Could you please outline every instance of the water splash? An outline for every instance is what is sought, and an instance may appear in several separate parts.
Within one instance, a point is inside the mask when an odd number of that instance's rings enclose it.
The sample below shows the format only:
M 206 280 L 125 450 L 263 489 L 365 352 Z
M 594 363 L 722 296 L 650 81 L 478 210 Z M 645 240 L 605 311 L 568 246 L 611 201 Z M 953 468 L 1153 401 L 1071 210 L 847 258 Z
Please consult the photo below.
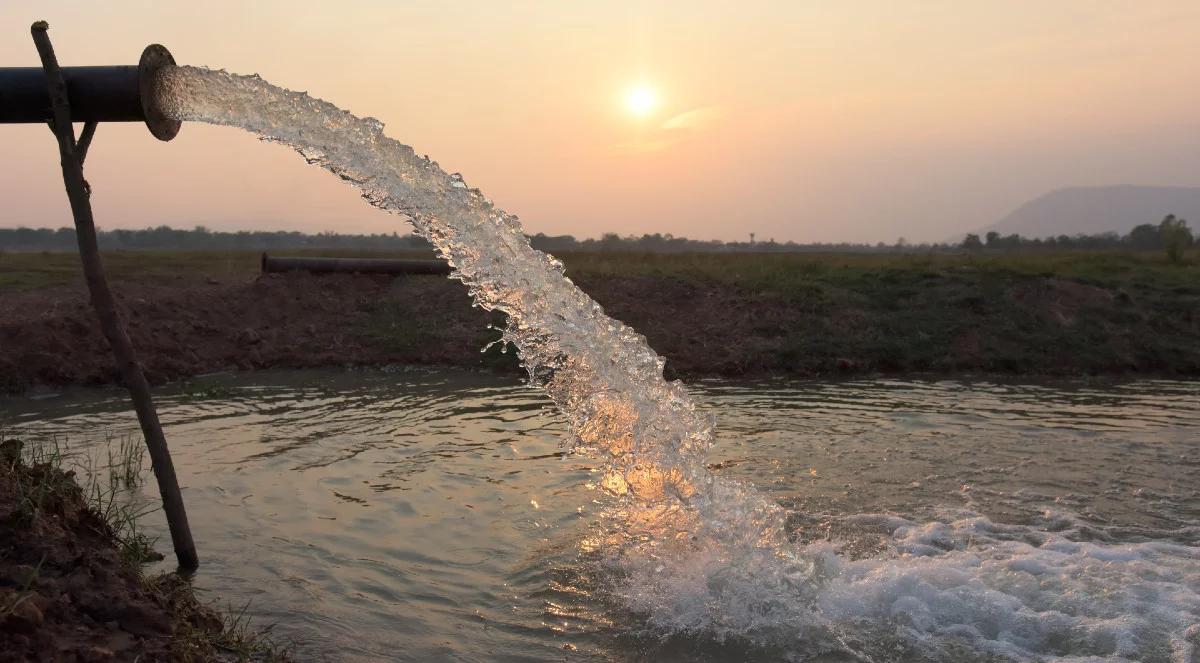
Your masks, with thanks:
M 320 165 L 355 186 L 373 206 L 408 218 L 448 261 L 479 307 L 507 314 L 501 340 L 515 345 L 532 383 L 544 389 L 570 422 L 574 450 L 600 458 L 603 467 L 597 487 L 615 497 L 606 524 L 591 543 L 621 579 L 611 591 L 660 631 L 737 639 L 801 652 L 845 651 L 865 660 L 893 660 L 878 645 L 897 637 L 908 651 L 936 655 L 951 640 L 1000 656 L 1027 660 L 1068 653 L 1144 660 L 1190 661 L 1200 635 L 1200 574 L 1194 562 L 1196 548 L 1142 544 L 1104 549 L 1050 536 L 1033 543 L 984 521 L 969 519 L 923 525 L 884 519 L 892 538 L 890 555 L 855 562 L 839 556 L 828 544 L 799 547 L 788 542 L 782 509 L 747 486 L 711 475 L 703 463 L 713 439 L 713 420 L 695 407 L 681 384 L 663 380 L 663 361 L 633 329 L 612 319 L 564 275 L 562 263 L 530 246 L 516 217 L 498 209 L 476 189 L 383 133 L 380 121 L 358 117 L 304 93 L 280 89 L 256 77 L 188 67 L 166 68 L 159 82 L 165 110 L 176 119 L 235 126 L 295 148 L 309 163 Z

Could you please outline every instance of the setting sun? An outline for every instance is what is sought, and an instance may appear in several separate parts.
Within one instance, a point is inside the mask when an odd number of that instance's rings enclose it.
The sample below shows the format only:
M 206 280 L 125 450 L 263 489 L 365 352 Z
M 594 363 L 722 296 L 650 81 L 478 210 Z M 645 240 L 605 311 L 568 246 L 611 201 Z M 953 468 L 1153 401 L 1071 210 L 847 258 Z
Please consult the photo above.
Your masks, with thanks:
M 639 84 L 627 90 L 624 99 L 625 110 L 638 117 L 645 117 L 651 114 L 659 105 L 659 97 L 655 89 L 645 84 Z

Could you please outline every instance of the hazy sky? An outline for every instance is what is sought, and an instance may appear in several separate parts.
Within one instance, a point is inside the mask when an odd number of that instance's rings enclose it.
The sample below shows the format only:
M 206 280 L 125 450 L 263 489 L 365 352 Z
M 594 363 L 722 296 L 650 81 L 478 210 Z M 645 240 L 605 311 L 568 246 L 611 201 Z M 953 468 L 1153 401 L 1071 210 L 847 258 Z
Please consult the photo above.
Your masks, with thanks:
M 388 134 L 416 147 L 522 218 L 528 232 L 577 234 L 664 232 L 704 239 L 776 238 L 802 241 L 940 239 L 991 223 L 1027 199 L 1061 186 L 1107 184 L 1200 185 L 1200 3 L 1193 1 L 1044 0 L 687 2 L 319 1 L 219 2 L 32 2 L 5 0 L 0 6 L 0 66 L 36 66 L 29 23 L 46 18 L 62 64 L 134 64 L 146 43 L 161 42 L 183 63 L 258 74 L 277 84 L 305 91 L 386 123 Z M 359 200 L 355 192 L 279 145 L 262 144 L 238 130 L 187 124 L 173 143 L 158 143 L 141 125 L 101 125 L 86 164 L 99 226 L 111 228 L 158 225 L 377 232 L 409 229 Z M 0 125 L 0 226 L 70 225 L 53 136 L 43 126 Z M 626 97 L 638 85 L 653 106 L 643 116 L 629 110 Z

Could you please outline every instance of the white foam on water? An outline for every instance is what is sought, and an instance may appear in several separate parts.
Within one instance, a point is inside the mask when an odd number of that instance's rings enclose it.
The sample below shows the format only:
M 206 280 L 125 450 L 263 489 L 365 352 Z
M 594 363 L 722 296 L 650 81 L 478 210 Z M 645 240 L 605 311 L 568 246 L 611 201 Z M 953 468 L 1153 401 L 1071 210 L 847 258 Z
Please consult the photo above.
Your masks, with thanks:
M 788 542 L 782 509 L 745 485 L 711 475 L 703 462 L 713 439 L 713 420 L 695 407 L 682 385 L 662 379 L 663 361 L 633 329 L 612 319 L 564 275 L 561 262 L 531 248 L 516 217 L 499 210 L 477 190 L 384 133 L 380 122 L 358 117 L 304 93 L 283 90 L 256 77 L 189 67 L 166 68 L 158 83 L 167 111 L 176 119 L 234 126 L 286 145 L 355 186 L 375 207 L 407 217 L 451 265 L 479 307 L 508 314 L 503 340 L 515 344 L 532 383 L 544 389 L 569 420 L 573 450 L 601 459 L 602 471 L 596 486 L 613 497 L 605 528 L 585 546 L 601 552 L 614 572 L 611 591 L 658 632 L 761 644 L 800 658 L 824 651 L 846 651 L 865 660 L 892 660 L 897 652 L 945 658 L 954 646 L 1018 660 L 1158 660 L 1184 663 L 1195 658 L 1200 635 L 1200 548 L 1160 541 L 1113 544 L 1088 543 L 1034 528 L 999 526 L 978 516 L 921 524 L 887 516 L 853 517 L 854 524 L 886 534 L 888 553 L 857 561 L 839 554 L 832 544 L 800 546 Z
M 1014 660 L 1194 661 L 1200 649 L 1200 548 L 1164 540 L 1103 544 L 1074 540 L 1072 531 L 1050 532 L 1037 527 L 998 525 L 978 515 L 918 524 L 895 516 L 866 515 L 843 518 L 843 524 L 886 537 L 887 552 L 853 561 L 827 543 L 808 545 L 795 554 L 809 562 L 807 568 L 791 564 L 797 576 L 763 575 L 762 560 L 725 560 L 703 549 L 658 567 L 634 566 L 622 589 L 630 603 L 650 616 L 662 630 L 744 638 L 806 654 L 848 650 L 866 660 L 892 660 L 897 649 L 918 660 L 961 660 L 951 653 L 963 648 Z M 775 559 L 766 566 L 780 568 Z

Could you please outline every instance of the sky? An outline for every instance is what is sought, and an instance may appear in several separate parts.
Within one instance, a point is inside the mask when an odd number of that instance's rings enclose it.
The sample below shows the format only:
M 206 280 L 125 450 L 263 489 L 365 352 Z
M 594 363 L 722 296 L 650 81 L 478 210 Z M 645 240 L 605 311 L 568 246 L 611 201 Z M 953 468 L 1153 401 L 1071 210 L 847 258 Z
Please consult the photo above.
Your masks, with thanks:
M 1030 198 L 1060 187 L 1119 184 L 1200 186 L 1200 4 L 1192 0 L 815 1 L 557 2 L 304 0 L 244 2 L 68 2 L 5 0 L 0 6 L 0 66 L 37 66 L 29 23 L 44 18 L 63 65 L 134 64 L 145 44 L 164 43 L 180 63 L 251 73 L 385 122 L 387 134 L 415 147 L 521 218 L 527 232 L 577 235 L 665 233 L 699 239 L 829 241 L 943 240 L 991 224 Z M 105 228 L 157 226 L 352 232 L 408 232 L 405 222 L 371 208 L 348 187 L 286 149 L 232 129 L 186 123 L 174 142 L 157 142 L 141 124 L 101 124 L 85 165 L 98 225 Z M 43 127 L 0 124 L 0 227 L 71 225 L 52 134 Z

